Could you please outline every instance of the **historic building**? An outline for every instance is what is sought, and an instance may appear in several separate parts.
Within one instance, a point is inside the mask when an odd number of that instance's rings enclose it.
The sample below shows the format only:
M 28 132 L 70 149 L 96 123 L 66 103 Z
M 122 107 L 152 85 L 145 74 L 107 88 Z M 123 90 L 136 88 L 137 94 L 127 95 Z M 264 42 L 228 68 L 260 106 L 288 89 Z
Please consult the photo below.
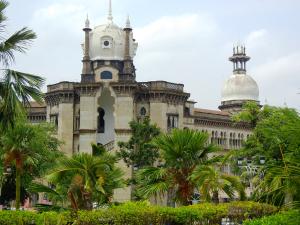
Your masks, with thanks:
M 150 117 L 152 123 L 156 123 L 163 131 L 167 132 L 174 128 L 185 128 L 201 130 L 210 134 L 210 140 L 226 149 L 238 148 L 251 132 L 251 127 L 244 123 L 232 123 L 231 114 L 240 110 L 243 103 L 250 100 L 259 103 L 259 93 L 257 84 L 246 72 L 246 62 L 251 58 L 246 55 L 245 46 L 238 46 L 233 49 L 233 55 L 229 59 L 233 64 L 233 73 L 225 83 L 222 92 L 221 103 L 218 110 L 214 110 L 195 108 L 195 102 L 188 99 L 190 94 L 184 91 L 184 85 L 160 80 L 159 81 L 137 82 L 134 63 L 134 59 L 138 44 L 133 37 L 133 31 L 128 17 L 124 28 L 117 26 L 113 21 L 110 4 L 108 17 L 106 23 L 91 29 L 87 18 L 83 29 L 84 35 L 81 82 L 64 81 L 47 86 L 46 100 L 45 105 L 38 105 L 34 103 L 30 109 L 29 118 L 32 122 L 38 122 L 45 121 L 53 123 L 57 126 L 57 135 L 64 143 L 61 148 L 66 154 L 71 155 L 80 152 L 92 152 L 91 143 L 98 143 L 104 145 L 107 150 L 114 150 L 118 148 L 117 142 L 129 140 L 131 134 L 129 122 L 133 120 L 138 120 L 144 117 Z M 128 188 L 115 193 L 115 198 L 119 201 L 129 200 L 132 191 Z M 121 166 L 129 177 L 132 170 L 120 162 Z

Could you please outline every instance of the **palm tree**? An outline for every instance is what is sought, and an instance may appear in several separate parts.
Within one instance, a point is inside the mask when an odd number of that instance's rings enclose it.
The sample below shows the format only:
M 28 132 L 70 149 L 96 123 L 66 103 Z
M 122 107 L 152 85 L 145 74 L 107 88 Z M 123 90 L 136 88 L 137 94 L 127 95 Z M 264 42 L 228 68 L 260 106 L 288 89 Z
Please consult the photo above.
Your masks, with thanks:
M 24 168 L 34 168 L 43 163 L 49 159 L 52 159 L 61 154 L 57 150 L 59 143 L 57 139 L 53 135 L 53 129 L 50 128 L 49 125 L 43 124 L 35 125 L 22 121 L 20 121 L 15 124 L 15 126 L 8 129 L 6 131 L 0 138 L 0 156 L 1 156 L 5 166 L 12 165 L 16 167 L 16 209 L 19 209 L 20 205 L 21 174 L 23 173 Z
M 264 172 L 264 176 L 262 178 L 259 174 L 252 180 L 255 185 L 254 194 L 254 199 L 259 201 L 263 201 L 272 204 L 281 206 L 283 205 L 287 207 L 300 207 L 300 169 L 299 156 L 297 159 L 296 157 L 290 158 L 286 153 L 283 157 L 283 165 L 268 165 L 263 168 Z
M 0 82 L 0 124 L 2 127 L 13 126 L 16 119 L 19 115 L 24 113 L 24 105 L 29 105 L 29 100 L 31 98 L 38 102 L 42 102 L 43 98 L 43 95 L 40 90 L 44 82 L 44 79 L 38 76 L 8 69 L 9 65 L 15 60 L 14 56 L 14 52 L 18 52 L 25 53 L 28 46 L 36 36 L 34 32 L 25 27 L 21 29 L 4 40 L 5 33 L 5 22 L 7 19 L 4 12 L 8 5 L 8 1 L 0 0 L 0 35 L 1 39 L 0 48 L 0 61 L 5 69 L 1 69 Z
M 242 183 L 239 178 L 239 177 L 223 173 L 218 169 L 214 166 L 200 165 L 195 169 L 190 178 L 195 182 L 200 191 L 200 196 L 206 201 L 211 201 L 215 203 L 219 203 L 219 194 L 221 191 L 227 194 L 228 197 L 232 199 L 235 195 L 236 191 L 239 195 L 239 196 L 242 201 L 245 197 L 244 187 Z
M 154 139 L 153 143 L 160 151 L 161 159 L 163 163 L 158 168 L 150 167 L 138 171 L 137 176 L 137 193 L 143 197 L 148 198 L 157 194 L 161 196 L 167 192 L 171 193 L 175 193 L 175 200 L 184 205 L 190 204 L 196 185 L 193 181 L 189 178 L 198 165 L 210 163 L 216 159 L 216 157 L 208 158 L 209 153 L 215 152 L 218 149 L 212 145 L 207 145 L 208 135 L 207 133 L 191 130 L 179 130 L 175 129 L 171 134 L 164 134 Z
M 81 153 L 74 155 L 70 158 L 65 157 L 58 160 L 57 164 L 51 173 L 47 176 L 48 180 L 56 186 L 57 192 L 61 191 L 68 197 L 71 203 L 71 207 L 76 210 L 83 209 L 91 210 L 93 206 L 92 203 L 97 202 L 98 204 L 110 202 L 112 198 L 114 189 L 123 187 L 124 181 L 122 178 L 123 172 L 115 166 L 117 159 L 116 157 L 106 152 L 102 151 L 101 147 L 93 146 L 93 150 L 97 149 L 99 150 L 97 155 L 93 155 L 86 153 Z

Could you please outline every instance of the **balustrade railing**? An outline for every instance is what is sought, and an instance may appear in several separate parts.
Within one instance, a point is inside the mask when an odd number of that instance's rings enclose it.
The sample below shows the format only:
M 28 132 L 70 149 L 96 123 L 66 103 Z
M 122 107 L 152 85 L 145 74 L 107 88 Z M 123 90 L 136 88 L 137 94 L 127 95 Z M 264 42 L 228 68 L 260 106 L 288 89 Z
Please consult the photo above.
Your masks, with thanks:
M 149 82 L 141 82 L 139 83 L 140 87 L 144 88 L 148 88 L 152 90 L 160 90 L 165 89 L 179 91 L 183 91 L 184 85 L 182 84 L 172 83 L 164 81 L 151 81 Z

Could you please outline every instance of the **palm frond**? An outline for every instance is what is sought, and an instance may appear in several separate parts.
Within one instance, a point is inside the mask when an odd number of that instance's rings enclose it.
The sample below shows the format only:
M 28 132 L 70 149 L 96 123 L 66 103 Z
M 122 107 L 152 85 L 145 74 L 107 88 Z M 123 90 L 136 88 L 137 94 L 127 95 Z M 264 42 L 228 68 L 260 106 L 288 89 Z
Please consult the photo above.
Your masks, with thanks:
M 32 40 L 36 38 L 36 34 L 31 30 L 25 27 L 20 30 L 16 32 L 8 38 L 0 43 L 0 61 L 4 66 L 8 66 L 12 61 L 13 63 L 15 59 L 14 54 L 15 51 L 19 52 L 24 53 L 28 46 L 32 41 Z
M 57 192 L 53 189 L 43 184 L 39 183 L 31 183 L 29 187 L 27 189 L 29 192 L 34 193 L 47 193 L 57 197 L 61 199 L 62 201 L 62 196 Z
M 24 106 L 29 106 L 30 98 L 40 103 L 43 101 L 43 94 L 40 90 L 44 82 L 44 78 L 35 75 L 29 74 L 24 73 L 13 70 L 6 69 L 2 70 L 3 74 L 3 77 L 0 81 L 0 122 L 4 127 L 8 127 L 14 124 L 17 118 L 25 114 Z
M 9 3 L 7 1 L 1 0 L 0 3 L 0 32 L 3 32 L 5 27 L 5 24 L 2 23 L 4 22 L 8 19 L 7 18 L 4 13 L 4 11 L 7 7 Z

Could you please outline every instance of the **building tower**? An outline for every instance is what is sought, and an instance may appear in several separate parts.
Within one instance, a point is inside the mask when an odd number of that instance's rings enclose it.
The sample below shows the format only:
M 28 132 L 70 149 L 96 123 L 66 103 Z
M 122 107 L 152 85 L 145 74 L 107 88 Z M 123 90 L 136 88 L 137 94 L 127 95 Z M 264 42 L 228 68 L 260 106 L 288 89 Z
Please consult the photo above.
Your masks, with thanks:
M 89 26 L 89 21 L 87 18 L 84 30 L 85 34 L 83 62 L 83 69 L 81 82 L 86 83 L 96 83 L 103 82 L 107 83 L 120 81 L 135 82 L 135 69 L 133 61 L 138 45 L 133 38 L 133 34 L 129 19 L 128 17 L 125 28 L 120 27 L 114 23 L 113 18 L 111 0 L 109 0 L 108 14 L 106 23 L 95 26 L 92 30 Z
M 85 36 L 83 48 L 84 52 L 82 63 L 83 63 L 81 79 L 82 82 L 94 82 L 94 76 L 92 73 L 90 55 L 89 51 L 90 47 L 90 38 L 89 36 L 91 31 L 90 24 L 88 17 L 88 15 L 85 22 L 85 26 L 83 29 Z
M 133 63 L 133 61 L 130 54 L 130 42 L 132 30 L 130 23 L 129 17 L 128 15 L 126 22 L 125 28 L 123 29 L 125 33 L 125 42 L 124 57 L 124 61 L 123 76 L 127 78 L 127 80 L 135 80 L 135 69 Z
M 218 108 L 223 111 L 227 111 L 232 113 L 239 112 L 245 102 L 249 101 L 253 101 L 259 104 L 259 89 L 257 84 L 254 79 L 250 76 L 246 74 L 246 64 L 250 59 L 250 57 L 246 55 L 246 50 L 245 46 L 239 45 L 233 47 L 233 55 L 229 59 L 233 64 L 233 74 L 225 82 L 223 87 L 221 97 L 222 95 L 221 104 Z

